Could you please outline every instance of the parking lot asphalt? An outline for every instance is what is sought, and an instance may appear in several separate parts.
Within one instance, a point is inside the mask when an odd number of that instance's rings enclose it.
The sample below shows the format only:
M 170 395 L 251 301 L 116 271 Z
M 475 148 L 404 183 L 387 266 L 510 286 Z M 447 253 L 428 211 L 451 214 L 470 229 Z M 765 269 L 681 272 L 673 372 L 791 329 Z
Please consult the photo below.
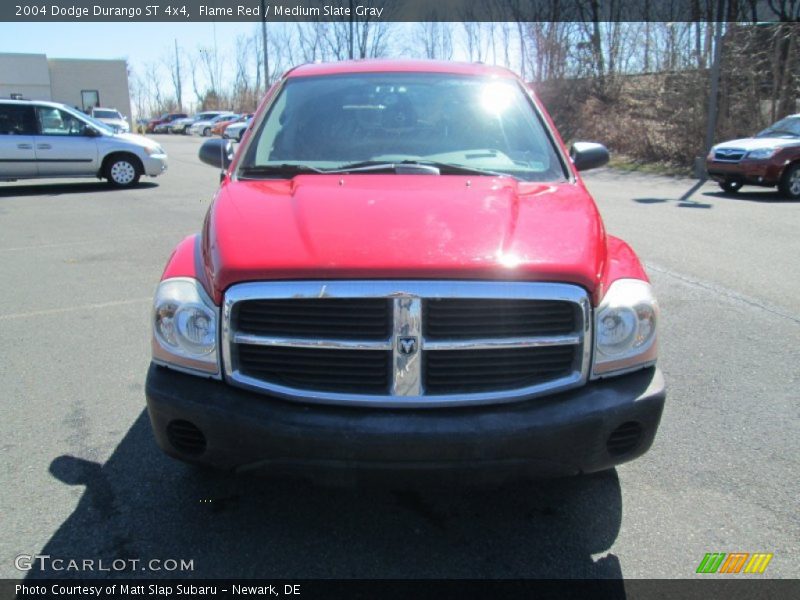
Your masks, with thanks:
M 152 294 L 169 253 L 181 238 L 198 230 L 218 180 L 217 172 L 197 160 L 198 138 L 159 136 L 171 159 L 168 173 L 130 190 L 113 190 L 94 180 L 0 183 L 0 362 L 2 477 L 0 484 L 0 577 L 25 576 L 13 566 L 16 555 L 45 554 L 60 558 L 192 560 L 192 572 L 140 571 L 115 575 L 218 577 L 573 577 L 690 578 L 706 552 L 770 552 L 775 555 L 763 577 L 800 576 L 800 523 L 797 519 L 800 374 L 800 203 L 780 201 L 774 191 L 747 188 L 736 197 L 725 197 L 713 183 L 697 186 L 690 180 L 602 170 L 585 175 L 610 232 L 628 241 L 645 261 L 662 307 L 660 364 L 668 384 L 668 401 L 655 444 L 646 456 L 604 474 L 494 488 L 326 488 L 302 483 L 198 471 L 165 457 L 155 446 L 144 407 L 144 380 L 149 361 L 149 313 Z M 49 572 L 59 576 L 87 576 L 93 573 Z

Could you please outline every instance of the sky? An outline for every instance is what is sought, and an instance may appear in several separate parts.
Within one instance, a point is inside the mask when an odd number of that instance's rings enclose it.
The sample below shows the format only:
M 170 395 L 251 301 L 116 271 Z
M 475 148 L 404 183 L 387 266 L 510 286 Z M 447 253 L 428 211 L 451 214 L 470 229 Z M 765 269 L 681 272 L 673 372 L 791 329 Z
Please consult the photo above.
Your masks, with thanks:
M 91 22 L 24 22 L 20 23 L 0 22 L 0 53 L 28 53 L 45 54 L 50 58 L 125 59 L 132 73 L 141 79 L 148 72 L 147 65 L 156 65 L 165 85 L 164 90 L 168 95 L 172 88 L 168 69 L 164 64 L 165 59 L 173 54 L 176 39 L 185 61 L 186 53 L 195 54 L 199 46 L 217 46 L 222 62 L 230 61 L 237 36 L 260 35 L 260 22 L 197 22 L 181 23 L 159 22 L 152 23 L 132 22 L 97 23 Z M 414 39 L 408 24 L 394 23 L 395 31 L 394 41 Z M 453 60 L 467 60 L 466 50 L 454 39 Z M 201 68 L 197 70 L 198 84 L 201 89 L 208 86 Z M 183 61 L 184 86 L 189 87 L 188 64 Z M 232 70 L 222 69 L 223 81 L 232 76 Z M 270 23 L 269 27 L 285 27 L 284 23 Z M 456 27 L 453 32 L 457 36 L 460 29 Z
M 214 46 L 215 40 L 221 57 L 230 57 L 236 37 L 240 35 L 260 35 L 260 24 L 256 22 L 226 22 L 216 23 L 206 22 L 172 23 L 167 22 L 147 23 L 34 22 L 12 23 L 0 21 L 0 53 L 32 53 L 45 54 L 50 58 L 125 59 L 134 73 L 141 75 L 146 71 L 145 65 L 155 63 L 162 64 L 166 56 L 173 53 L 176 39 L 181 52 L 196 52 L 199 45 Z M 160 65 L 162 77 L 169 81 L 168 70 Z M 286 25 L 273 23 L 271 27 Z M 199 81 L 204 79 L 201 73 Z
M 231 23 L 165 23 L 90 23 L 86 22 L 54 23 L 47 22 L 21 23 L 1 22 L 0 27 L 0 52 L 43 53 L 52 58 L 75 58 L 128 59 L 134 67 L 148 62 L 160 60 L 173 46 L 176 38 L 180 47 L 195 49 L 199 44 L 208 45 L 213 43 L 215 32 L 218 44 L 223 45 L 226 39 L 233 39 L 240 34 L 250 34 L 258 30 L 259 24 L 253 22 Z

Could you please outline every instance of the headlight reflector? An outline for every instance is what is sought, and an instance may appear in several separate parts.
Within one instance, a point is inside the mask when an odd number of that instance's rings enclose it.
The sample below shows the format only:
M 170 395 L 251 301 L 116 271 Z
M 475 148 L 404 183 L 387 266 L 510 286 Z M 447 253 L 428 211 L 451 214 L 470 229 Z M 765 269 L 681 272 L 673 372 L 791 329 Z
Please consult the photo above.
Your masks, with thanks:
M 596 311 L 595 350 L 593 369 L 593 377 L 612 375 L 651 365 L 655 362 L 657 356 L 656 339 L 656 330 L 658 315 L 658 305 L 649 282 L 633 279 L 620 279 L 612 284 Z
M 774 155 L 778 148 L 770 147 L 768 148 L 764 148 L 758 149 L 748 152 L 747 158 L 754 159 L 766 159 L 770 158 Z
M 198 281 L 191 278 L 171 278 L 161 282 L 156 293 L 153 308 L 153 357 L 156 362 L 192 371 L 200 371 L 206 374 L 215 374 L 219 372 L 217 353 L 218 316 L 219 312 Z

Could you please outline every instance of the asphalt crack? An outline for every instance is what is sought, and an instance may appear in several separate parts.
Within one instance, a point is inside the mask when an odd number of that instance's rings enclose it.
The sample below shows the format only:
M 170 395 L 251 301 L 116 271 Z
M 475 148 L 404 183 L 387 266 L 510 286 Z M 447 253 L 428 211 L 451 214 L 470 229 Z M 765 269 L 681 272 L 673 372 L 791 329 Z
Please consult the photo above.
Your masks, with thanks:
M 757 298 L 745 295 L 729 288 L 680 273 L 650 262 L 645 262 L 646 270 L 655 272 L 666 275 L 694 287 L 706 290 L 712 292 L 716 295 L 732 300 L 743 303 L 751 307 L 765 311 L 800 325 L 800 316 L 791 313 L 782 308 L 769 303 Z

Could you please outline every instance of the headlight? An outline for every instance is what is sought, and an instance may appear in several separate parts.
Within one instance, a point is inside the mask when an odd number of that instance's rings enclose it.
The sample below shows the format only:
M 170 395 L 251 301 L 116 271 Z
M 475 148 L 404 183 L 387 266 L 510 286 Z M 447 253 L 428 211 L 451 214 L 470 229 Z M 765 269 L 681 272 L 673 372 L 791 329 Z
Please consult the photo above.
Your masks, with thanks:
M 622 279 L 614 282 L 609 289 L 595 313 L 595 347 L 593 369 L 593 377 L 609 376 L 652 365 L 657 359 L 656 332 L 659 308 L 650 284 L 644 281 L 633 279 Z
M 771 147 L 773 148 L 763 148 L 751 151 L 747 153 L 747 158 L 754 159 L 766 159 L 770 158 L 774 155 L 778 148 Z
M 159 146 L 147 146 L 149 147 L 145 147 L 145 152 L 149 155 L 161 155 L 165 153 L 163 149 Z
M 197 280 L 189 278 L 175 278 L 162 281 L 159 285 L 155 296 L 152 315 L 153 337 L 153 360 L 158 363 L 204 374 L 217 375 L 219 371 L 217 347 L 219 311 Z

